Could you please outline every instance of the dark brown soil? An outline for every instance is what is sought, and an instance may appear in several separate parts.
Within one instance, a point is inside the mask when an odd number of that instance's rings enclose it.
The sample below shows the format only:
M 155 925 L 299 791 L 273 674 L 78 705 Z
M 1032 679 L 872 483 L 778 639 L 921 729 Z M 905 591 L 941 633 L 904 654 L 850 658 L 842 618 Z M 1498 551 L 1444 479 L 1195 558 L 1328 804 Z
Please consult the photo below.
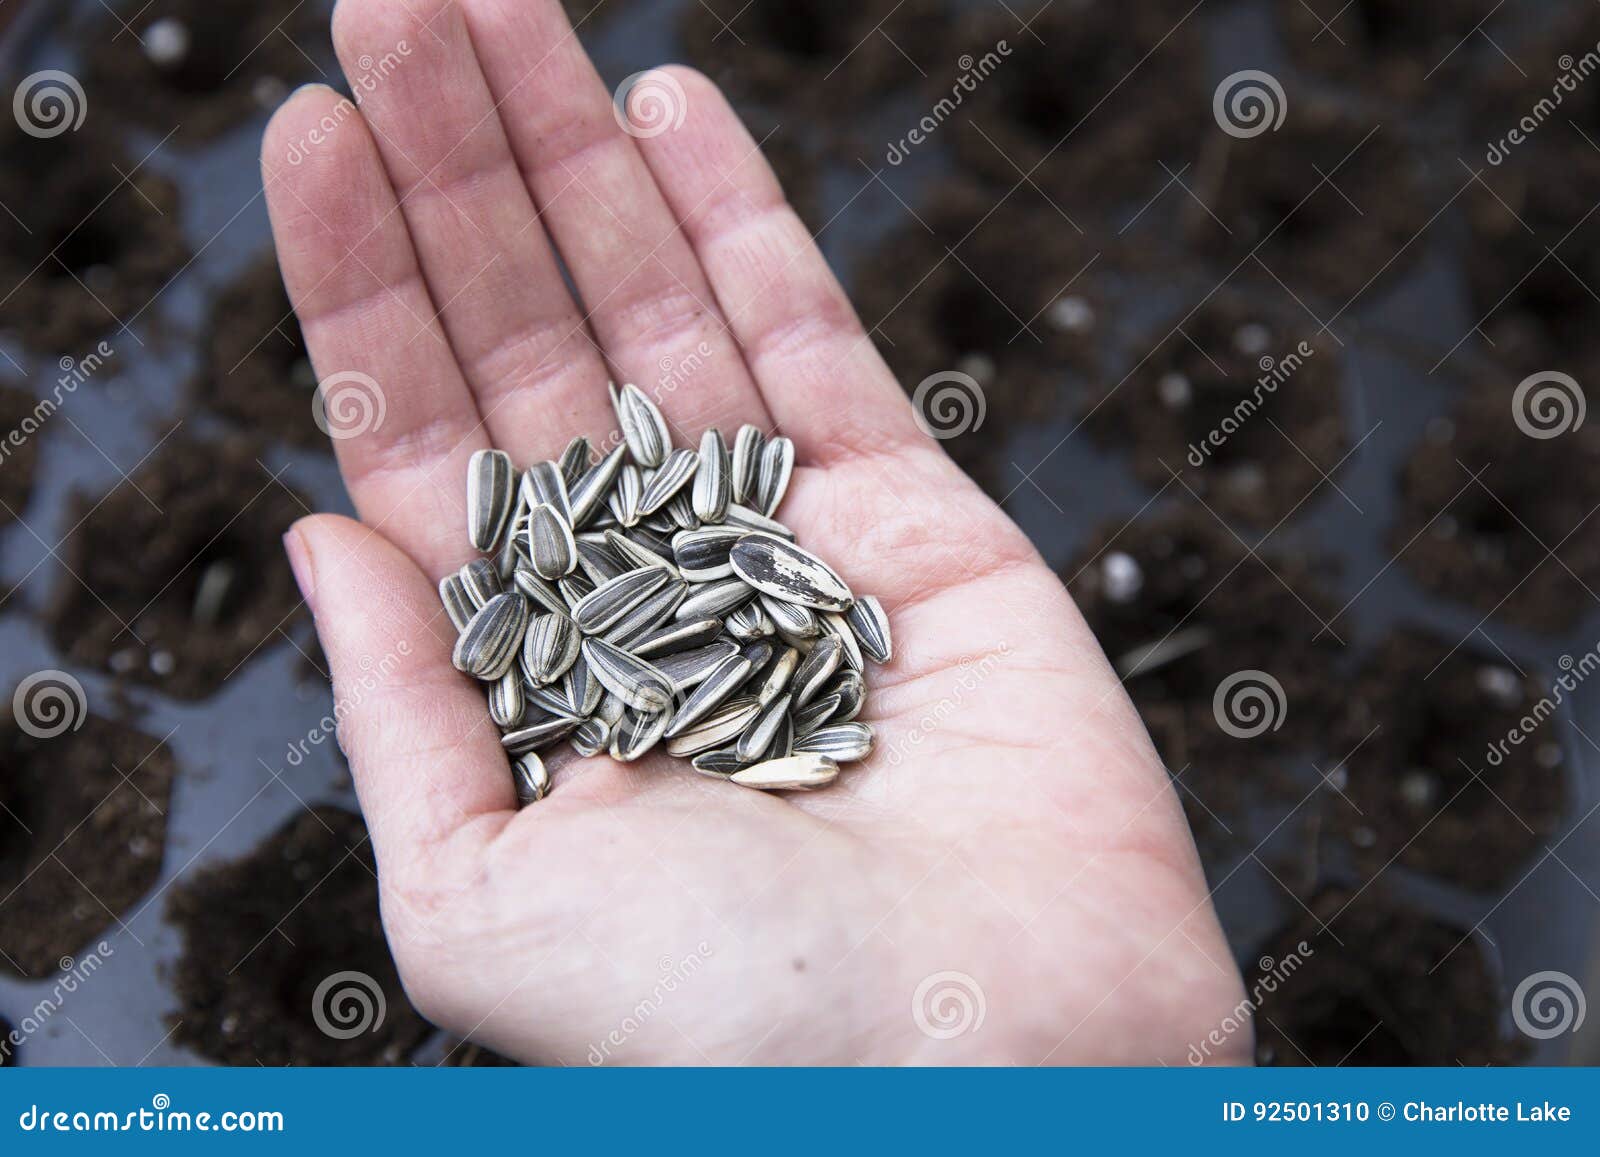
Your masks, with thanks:
M 433 1031 L 407 1001 L 382 932 L 373 856 L 360 816 L 335 807 L 319 807 L 294 818 L 246 858 L 201 872 L 174 891 L 167 912 L 182 933 L 185 948 L 173 976 L 181 1007 L 172 1017 L 175 1041 L 227 1065 L 399 1065 Z M 341 1041 L 318 1026 L 313 1001 L 327 978 L 346 972 L 362 973 L 383 992 L 384 1016 L 372 1029 Z M 324 1002 L 323 1020 L 339 1031 L 355 1027 Z
M 1552 692 L 1552 685 L 1518 673 L 1496 652 L 1433 635 L 1405 631 L 1387 638 L 1373 653 L 1350 691 L 1337 754 L 1344 756 L 1341 791 L 1327 795 L 1330 825 L 1345 833 L 1369 872 L 1395 862 L 1482 892 L 1516 883 L 1536 852 L 1560 826 L 1565 798 L 1559 719 L 1531 725 L 1532 734 L 1512 746 L 1505 738 Z
M 0 1068 L 9 1067 L 16 1064 L 15 1049 L 8 1038 L 13 1030 L 12 1026 L 4 1018 L 0 1018 Z
M 0 527 L 22 516 L 32 493 L 38 453 L 37 432 L 30 433 L 24 429 L 24 422 L 30 419 L 38 400 L 26 390 L 0 383 Z
M 75 662 L 102 667 L 131 681 L 155 685 L 177 698 L 196 699 L 210 695 L 237 667 L 275 642 L 278 630 L 291 628 L 301 602 L 281 547 L 281 536 L 307 507 L 258 463 L 259 445 L 240 438 L 201 444 L 180 433 L 166 440 L 141 470 L 106 496 L 74 495 L 65 522 L 75 527 L 61 553 L 70 572 L 61 574 L 48 618 L 53 641 Z
M 229 5 L 210 0 L 155 0 L 115 16 L 98 9 L 82 34 L 86 47 L 85 88 L 96 113 L 128 120 L 163 136 L 174 130 L 183 142 L 201 142 L 276 106 L 297 85 L 310 81 L 337 82 L 329 35 L 329 7 L 318 0 L 263 0 L 247 5 Z M 150 55 L 174 20 L 188 33 L 188 50 L 171 64 L 155 64 Z M 161 23 L 154 39 L 150 27 Z
M 1049 206 L 1017 194 L 994 212 L 998 198 L 962 181 L 941 184 L 914 218 L 885 238 L 857 267 L 855 301 L 864 323 L 904 389 L 911 394 L 930 375 L 953 372 L 968 374 L 981 388 L 986 413 L 982 425 L 943 442 L 954 458 L 992 490 L 996 484 L 1010 487 L 1003 435 L 1020 424 L 1066 413 L 1069 370 L 1086 375 L 1097 363 L 1097 320 L 1102 314 L 1090 265 L 1096 254 Z
M 145 310 L 190 256 L 180 228 L 176 185 L 155 173 L 98 126 L 91 114 L 77 132 L 43 140 L 23 133 L 14 117 L 0 121 L 0 199 L 11 211 L 0 215 L 0 325 L 41 353 L 85 354 L 96 338 L 114 333 Z
M 1155 350 L 1142 357 L 1131 377 L 1095 398 L 1085 428 L 1100 440 L 1130 450 L 1135 473 L 1152 488 L 1171 484 L 1173 473 L 1220 514 L 1269 527 L 1306 504 L 1323 488 L 1350 442 L 1340 404 L 1341 362 L 1336 343 L 1303 315 L 1291 316 L 1235 296 L 1213 298 L 1187 318 L 1171 318 L 1149 336 Z
M 1279 128 L 1244 140 L 1213 131 L 1191 187 L 1210 212 L 1191 202 L 1186 208 L 1189 235 L 1198 249 L 1275 287 L 1280 281 L 1301 300 L 1334 300 L 1340 307 L 1375 280 L 1394 276 L 1414 261 L 1422 247 L 1410 244 L 1434 210 L 1425 186 L 1425 161 L 1400 126 L 1344 111 L 1335 105 L 1305 98 L 1297 103 Z
M 1323 571 L 1316 559 L 1265 549 L 1259 562 L 1212 515 L 1187 504 L 1125 526 L 1120 519 L 1094 535 L 1079 557 L 1060 571 L 1084 616 L 1114 664 L 1152 644 L 1194 645 L 1168 662 L 1147 662 L 1123 681 L 1170 772 L 1177 777 L 1180 794 L 1197 830 L 1214 835 L 1218 826 L 1231 829 L 1247 802 L 1301 795 L 1308 789 L 1283 771 L 1290 755 L 1302 755 L 1307 778 L 1315 783 L 1310 761 L 1320 753 L 1342 696 L 1332 664 L 1343 648 L 1317 621 L 1331 618 L 1335 605 L 1317 577 Z M 1280 726 L 1249 738 L 1237 738 L 1221 728 L 1213 703 L 1219 686 L 1237 671 L 1265 671 L 1284 689 Z
M 1483 1065 L 1513 1062 L 1522 1050 L 1499 1031 L 1501 992 L 1487 960 L 1471 933 L 1397 906 L 1370 889 L 1353 896 L 1341 891 L 1328 891 L 1310 903 L 1311 912 L 1274 937 L 1262 953 L 1282 971 L 1293 953 L 1301 962 L 1265 994 L 1254 1019 L 1259 1063 L 1288 1066 Z M 1258 976 L 1247 969 L 1247 986 Z
M 910 87 L 940 67 L 949 10 L 941 0 L 862 0 L 845 6 L 825 0 L 790 0 L 786 3 L 749 3 L 745 0 L 699 0 L 682 6 L 679 28 L 686 59 L 719 83 L 732 98 L 813 111 L 820 107 L 843 111 L 893 87 Z
M 156 882 L 161 869 L 175 760 L 165 745 L 133 726 L 89 714 L 80 727 L 43 740 L 21 730 L 10 711 L 0 716 L 0 749 L 8 754 L 6 775 L 0 779 L 0 895 L 7 897 L 0 910 L 0 969 L 37 979 L 53 975 L 64 957 L 73 956 L 128 913 Z M 52 702 L 38 698 L 45 687 L 34 687 L 35 711 L 28 715 L 50 731 L 68 719 L 52 708 L 76 711 L 63 700 Z
M 1451 91 L 1448 82 L 1476 57 L 1480 44 L 1465 42 L 1482 20 L 1485 32 L 1493 36 L 1500 32 L 1496 0 L 1353 0 L 1277 0 L 1281 27 L 1294 61 L 1300 66 L 1361 87 L 1364 92 L 1382 91 L 1397 100 L 1412 101 L 1432 91 L 1441 94 Z
M 942 96 L 951 97 L 960 60 L 983 61 L 1004 40 L 1010 53 L 963 98 L 950 130 L 962 163 L 1008 189 L 1018 185 L 1025 174 L 1063 207 L 1120 203 L 1137 206 L 1169 179 L 1161 164 L 1176 172 L 1193 159 L 1194 144 L 1206 130 L 1215 131 L 1201 82 L 1204 53 L 1198 19 L 1182 19 L 1189 6 L 1164 3 L 1124 5 L 1088 0 L 1058 0 L 1048 5 L 985 6 L 962 23 L 929 83 Z
M 1513 419 L 1512 387 L 1499 382 L 1476 387 L 1449 420 L 1437 421 L 1401 471 L 1401 503 L 1387 541 L 1415 581 L 1427 589 L 1514 625 L 1547 632 L 1569 627 L 1595 606 L 1591 590 L 1600 591 L 1600 537 L 1590 515 L 1600 503 L 1600 425 L 1590 422 L 1557 437 L 1542 439 L 1526 436 Z
M 326 449 L 329 441 L 313 419 L 312 397 L 317 384 L 300 328 L 285 291 L 275 258 L 269 256 L 250 267 L 219 293 L 205 330 L 206 349 L 204 367 L 194 380 L 194 392 L 203 404 L 262 435 L 305 446 Z
M 822 212 L 821 191 L 821 162 L 813 149 L 794 126 L 782 123 L 754 106 L 738 110 L 747 128 L 758 143 L 766 160 L 771 166 L 789 202 L 808 229 L 815 233 L 829 222 Z

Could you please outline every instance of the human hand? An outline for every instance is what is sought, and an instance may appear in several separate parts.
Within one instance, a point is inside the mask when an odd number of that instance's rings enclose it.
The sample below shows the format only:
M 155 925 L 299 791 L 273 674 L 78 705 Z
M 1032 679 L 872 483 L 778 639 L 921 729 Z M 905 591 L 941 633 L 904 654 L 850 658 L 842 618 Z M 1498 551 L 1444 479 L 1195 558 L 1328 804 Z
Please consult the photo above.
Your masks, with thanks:
M 341 731 L 379 862 L 385 924 L 408 994 L 429 1019 L 523 1061 L 543 1063 L 1177 1063 L 1238 1004 L 1242 992 L 1170 782 L 1118 682 L 1064 589 L 1017 527 L 928 438 L 748 134 L 708 80 L 674 67 L 687 115 L 677 129 L 638 139 L 619 128 L 609 96 L 553 0 L 341 0 L 333 20 L 340 59 L 363 97 L 359 113 L 321 86 L 299 91 L 272 120 L 262 162 L 279 257 L 319 378 L 357 371 L 379 384 L 384 420 L 334 444 L 361 522 L 325 515 L 302 520 L 286 541 L 332 666 Z M 553 763 L 553 793 L 521 812 L 481 688 L 450 665 L 454 630 L 437 603 L 436 580 L 470 558 L 464 515 L 467 462 L 475 450 L 498 445 L 521 466 L 556 455 L 574 433 L 599 439 L 614 428 L 605 381 L 655 383 L 668 359 L 687 371 L 664 409 L 684 446 L 710 426 L 779 428 L 797 443 L 797 466 L 781 516 L 859 592 L 880 596 L 897 641 L 893 663 L 867 672 L 878 751 L 821 793 L 774 796 L 704 779 L 660 754 L 626 766 L 604 757 Z M 1225 1046 L 1223 1060 L 1250 1057 L 1248 1030 Z M 576 304 L 555 263 L 559 250 L 583 306 Z M 942 995 L 968 997 L 967 1022 Z

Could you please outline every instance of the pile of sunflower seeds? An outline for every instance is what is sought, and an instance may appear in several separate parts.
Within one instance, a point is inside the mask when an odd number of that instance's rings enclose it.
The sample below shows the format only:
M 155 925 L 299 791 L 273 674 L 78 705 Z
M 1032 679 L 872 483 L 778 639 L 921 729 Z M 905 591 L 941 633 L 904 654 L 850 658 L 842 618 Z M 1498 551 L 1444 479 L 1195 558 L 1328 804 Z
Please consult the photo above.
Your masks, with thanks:
M 468 469 L 468 532 L 473 547 L 484 554 L 440 582 L 440 598 L 458 633 L 454 666 L 486 684 L 489 712 L 512 758 L 519 802 L 541 800 L 552 784 L 540 751 L 566 739 L 576 754 L 634 761 L 660 744 L 703 774 L 760 790 L 813 790 L 836 780 L 840 763 L 865 758 L 874 744 L 872 729 L 855 720 L 863 707 L 865 660 L 886 664 L 891 658 L 890 626 L 877 598 L 855 597 L 833 568 L 795 543 L 795 534 L 775 518 L 795 465 L 793 443 L 745 424 L 729 447 L 719 430 L 707 430 L 697 451 L 675 447 L 659 407 L 632 384 L 610 391 L 624 440 L 601 457 L 584 437 L 574 438 L 560 457 L 518 473 L 508 455 L 495 449 L 476 452 Z

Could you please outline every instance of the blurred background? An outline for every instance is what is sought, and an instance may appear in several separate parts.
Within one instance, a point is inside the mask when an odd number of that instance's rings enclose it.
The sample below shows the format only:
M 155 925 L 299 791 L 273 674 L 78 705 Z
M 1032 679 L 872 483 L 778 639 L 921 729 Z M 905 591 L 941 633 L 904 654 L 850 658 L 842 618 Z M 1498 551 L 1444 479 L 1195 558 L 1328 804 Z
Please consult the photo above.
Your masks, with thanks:
M 1593 0 L 788 0 L 565 0 L 609 85 L 670 59 L 703 68 L 732 95 L 934 437 L 1019 521 L 1077 598 L 1145 718 L 1181 795 L 1256 1011 L 1259 1061 L 1290 1065 L 1576 1063 L 1600 1061 L 1600 1035 L 1584 1016 L 1600 947 L 1600 680 L 1600 422 L 1584 421 L 1600 356 L 1600 5 Z M 0 726 L 0 1064 L 486 1064 L 496 1057 L 435 1033 L 407 1004 L 380 933 L 372 859 L 332 728 L 325 665 L 279 548 L 282 531 L 306 510 L 349 510 L 311 400 L 316 383 L 272 257 L 255 153 L 269 111 L 305 81 L 339 85 L 321 0 L 3 0 L 0 39 L 13 112 L 0 125 L 0 671 L 11 706 Z M 384 1014 L 351 1037 L 314 1012 L 332 980 L 366 976 Z

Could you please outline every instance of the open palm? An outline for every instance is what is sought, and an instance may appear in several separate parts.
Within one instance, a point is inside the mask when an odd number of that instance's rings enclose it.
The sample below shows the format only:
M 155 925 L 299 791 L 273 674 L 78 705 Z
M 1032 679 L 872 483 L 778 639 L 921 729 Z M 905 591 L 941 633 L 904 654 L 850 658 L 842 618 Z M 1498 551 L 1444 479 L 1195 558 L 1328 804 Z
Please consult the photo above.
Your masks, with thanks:
M 301 521 L 286 540 L 332 665 L 341 730 L 378 855 L 386 927 L 410 997 L 433 1021 L 522 1060 L 545 1063 L 1180 1062 L 1239 1002 L 1239 985 L 1169 782 L 1134 712 L 1065 591 L 1022 534 L 928 439 L 751 139 L 714 86 L 688 69 L 663 72 L 682 92 L 683 123 L 654 135 L 626 133 L 556 0 L 341 0 L 333 23 L 340 60 L 362 100 L 359 113 L 325 87 L 299 91 L 271 122 L 262 160 L 280 261 L 320 378 L 365 374 L 381 392 L 383 415 L 335 445 L 362 523 L 325 515 Z M 635 763 L 555 759 L 553 794 L 522 812 L 480 687 L 451 667 L 453 629 L 437 603 L 436 580 L 471 557 L 464 528 L 467 463 L 474 450 L 497 445 L 523 465 L 558 454 L 571 435 L 613 431 L 606 380 L 654 383 L 670 376 L 663 408 L 685 446 L 709 426 L 779 428 L 796 442 L 798 465 L 781 516 L 859 592 L 879 595 L 896 635 L 894 662 L 867 674 L 877 752 L 818 794 L 768 795 L 698 776 L 662 754 Z M 1213 1055 L 1248 1057 L 1247 1031 Z

